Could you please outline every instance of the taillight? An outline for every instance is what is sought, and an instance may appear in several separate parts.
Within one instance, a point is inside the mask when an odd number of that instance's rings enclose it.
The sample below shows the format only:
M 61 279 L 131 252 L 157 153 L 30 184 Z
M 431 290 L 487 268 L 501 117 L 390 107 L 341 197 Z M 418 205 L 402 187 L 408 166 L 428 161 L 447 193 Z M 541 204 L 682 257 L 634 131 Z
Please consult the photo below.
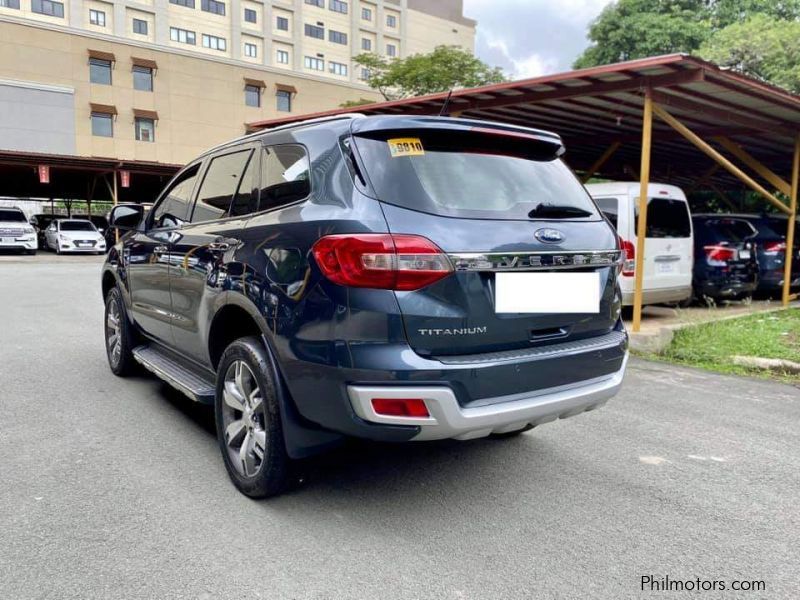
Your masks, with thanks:
M 631 277 L 635 275 L 635 245 L 631 242 L 620 237 L 620 245 L 623 255 L 622 271 L 621 274 L 627 277 Z
M 708 246 L 704 246 L 704 251 L 706 255 L 706 260 L 709 265 L 714 266 L 727 266 L 727 262 L 736 259 L 738 254 L 736 249 L 720 245 L 710 245 Z
M 312 252 L 324 276 L 333 282 L 344 286 L 387 289 L 406 291 L 417 290 L 445 277 L 452 272 L 453 268 L 447 256 L 433 242 L 421 236 L 401 234 L 344 234 L 326 236 L 318 240 L 312 248 Z
M 786 242 L 766 242 L 763 247 L 764 254 L 772 256 L 776 256 L 786 251 Z
M 431 416 L 423 399 L 379 398 L 374 398 L 370 401 L 376 414 L 386 416 L 413 417 L 420 417 L 425 418 Z

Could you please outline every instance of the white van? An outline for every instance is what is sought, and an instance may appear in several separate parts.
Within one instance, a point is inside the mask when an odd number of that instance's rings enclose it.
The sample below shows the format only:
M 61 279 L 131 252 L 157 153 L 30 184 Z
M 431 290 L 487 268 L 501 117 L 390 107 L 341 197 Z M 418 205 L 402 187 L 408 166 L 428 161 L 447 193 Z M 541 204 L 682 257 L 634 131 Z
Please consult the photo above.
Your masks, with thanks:
M 689 207 L 683 191 L 675 186 L 660 184 L 648 184 L 648 209 L 644 259 L 643 304 L 676 303 L 688 300 L 692 295 L 693 245 L 693 233 Z M 600 209 L 617 229 L 626 258 L 622 273 L 619 277 L 624 306 L 632 305 L 634 296 L 636 236 L 638 220 L 638 199 L 641 185 L 637 182 L 614 182 L 586 185 L 587 189 Z

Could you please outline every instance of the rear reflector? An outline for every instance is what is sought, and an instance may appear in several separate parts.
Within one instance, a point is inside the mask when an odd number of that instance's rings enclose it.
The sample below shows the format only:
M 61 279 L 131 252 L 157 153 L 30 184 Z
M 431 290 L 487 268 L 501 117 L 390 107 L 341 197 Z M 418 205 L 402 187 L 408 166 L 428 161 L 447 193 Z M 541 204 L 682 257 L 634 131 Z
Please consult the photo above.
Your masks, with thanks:
M 324 276 L 334 283 L 345 286 L 411 291 L 424 287 L 449 275 L 454 270 L 447 256 L 433 242 L 421 236 L 398 234 L 346 234 L 325 236 L 314 244 L 312 252 Z
M 372 406 L 376 414 L 386 416 L 413 417 L 429 417 L 430 415 L 425 404 L 424 400 L 420 399 L 373 398 L 371 401 Z
M 714 266 L 726 266 L 728 261 L 736 260 L 738 253 L 737 249 L 719 245 L 710 245 L 708 246 L 704 246 L 704 251 L 706 255 L 706 260 L 709 265 Z

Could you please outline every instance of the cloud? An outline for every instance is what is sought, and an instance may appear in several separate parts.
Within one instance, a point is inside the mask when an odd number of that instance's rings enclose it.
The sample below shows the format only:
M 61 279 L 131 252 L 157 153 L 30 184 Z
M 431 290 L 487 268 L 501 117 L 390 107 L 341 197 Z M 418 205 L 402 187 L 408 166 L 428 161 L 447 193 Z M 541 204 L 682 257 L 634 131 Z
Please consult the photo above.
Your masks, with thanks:
M 532 77 L 570 69 L 572 63 L 588 44 L 586 33 L 590 21 L 597 16 L 609 0 L 561 0 L 557 3 L 550 0 L 464 0 L 464 14 L 479 21 L 476 39 L 476 54 L 489 65 L 502 67 L 511 77 L 516 79 Z

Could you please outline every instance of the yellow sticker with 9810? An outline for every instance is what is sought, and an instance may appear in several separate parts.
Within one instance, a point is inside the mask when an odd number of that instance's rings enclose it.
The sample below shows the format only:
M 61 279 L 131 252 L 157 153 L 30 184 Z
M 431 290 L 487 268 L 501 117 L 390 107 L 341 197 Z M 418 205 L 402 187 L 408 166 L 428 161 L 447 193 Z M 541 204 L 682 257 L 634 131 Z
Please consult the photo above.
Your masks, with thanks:
M 392 158 L 408 156 L 423 156 L 425 153 L 420 138 L 394 138 L 392 139 L 388 139 L 387 141 Z

